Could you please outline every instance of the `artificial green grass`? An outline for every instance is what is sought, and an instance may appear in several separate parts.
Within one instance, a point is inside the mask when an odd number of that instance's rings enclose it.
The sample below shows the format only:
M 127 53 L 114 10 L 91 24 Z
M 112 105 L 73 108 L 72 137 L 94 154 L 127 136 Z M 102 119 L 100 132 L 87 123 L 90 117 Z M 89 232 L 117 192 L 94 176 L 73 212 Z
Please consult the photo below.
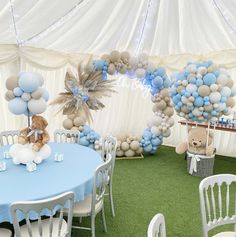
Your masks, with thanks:
M 198 187 L 202 178 L 189 175 L 186 169 L 186 162 L 183 155 L 177 155 L 172 147 L 161 146 L 155 155 L 151 156 L 147 156 L 141 160 L 117 160 L 114 175 L 114 184 L 113 188 L 116 217 L 112 219 L 108 199 L 106 196 L 105 207 L 108 231 L 106 234 L 103 231 L 100 214 L 96 219 L 96 237 L 147 237 L 147 229 L 150 221 L 155 214 L 159 212 L 163 213 L 165 217 L 168 237 L 201 237 L 202 233 Z M 228 157 L 216 156 L 214 174 L 227 173 L 236 174 L 236 159 Z M 80 230 L 73 230 L 72 237 L 89 237 L 92 232 Z M 90 220 L 83 220 L 83 225 L 90 225 Z M 217 232 L 213 231 L 209 233 L 214 234 Z

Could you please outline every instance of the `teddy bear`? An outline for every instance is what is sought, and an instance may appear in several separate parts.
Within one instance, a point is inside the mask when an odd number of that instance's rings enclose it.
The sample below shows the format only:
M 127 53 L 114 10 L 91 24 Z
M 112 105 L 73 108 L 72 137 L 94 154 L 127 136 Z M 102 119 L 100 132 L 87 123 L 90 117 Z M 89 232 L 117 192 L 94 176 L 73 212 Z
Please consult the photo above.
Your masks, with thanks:
M 194 128 L 189 127 L 188 130 L 188 142 L 185 142 L 177 145 L 175 150 L 177 154 L 182 154 L 187 151 L 188 151 L 195 154 L 204 155 L 210 156 L 213 155 L 215 148 L 214 150 L 213 143 L 213 135 L 209 132 L 208 132 L 206 128 L 202 127 L 192 127 Z M 208 146 L 207 143 L 207 135 L 208 137 Z
M 20 131 L 20 137 L 19 135 L 18 143 L 23 145 L 29 143 L 33 144 L 32 147 L 33 150 L 37 152 L 48 142 L 50 138 L 48 132 L 45 130 L 48 124 L 48 123 L 45 118 L 41 117 L 43 116 L 33 115 L 32 118 L 32 123 L 30 128 L 26 128 Z

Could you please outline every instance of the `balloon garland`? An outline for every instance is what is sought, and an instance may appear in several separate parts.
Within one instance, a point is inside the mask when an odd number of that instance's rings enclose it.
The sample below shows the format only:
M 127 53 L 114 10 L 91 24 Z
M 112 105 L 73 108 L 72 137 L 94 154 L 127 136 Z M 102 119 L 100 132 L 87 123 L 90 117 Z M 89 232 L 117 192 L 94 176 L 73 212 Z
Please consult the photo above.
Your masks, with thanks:
M 194 62 L 188 63 L 186 67 L 181 71 L 173 75 L 173 84 L 171 90 L 171 95 L 174 107 L 178 115 L 185 118 L 190 121 L 202 122 L 207 121 L 215 121 L 223 115 L 229 115 L 231 111 L 235 104 L 233 97 L 236 93 L 236 87 L 233 87 L 234 82 L 230 77 L 226 70 L 215 64 L 211 60 L 206 62 Z
M 77 79 L 77 89 L 83 91 L 83 75 L 91 76 L 100 71 L 100 81 L 97 76 L 97 82 L 107 82 L 112 81 L 107 79 L 107 75 L 124 74 L 129 78 L 135 78 L 141 82 L 145 86 L 149 88 L 152 97 L 154 117 L 148 122 L 148 127 L 144 131 L 141 139 L 127 136 L 123 139 L 118 140 L 118 145 L 117 156 L 132 156 L 136 154 L 140 154 L 143 150 L 149 153 L 155 153 L 159 145 L 161 145 L 164 137 L 168 137 L 171 133 L 170 128 L 174 123 L 172 116 L 174 111 L 171 105 L 171 101 L 169 93 L 169 89 L 171 85 L 171 81 L 168 77 L 164 68 L 162 67 L 155 67 L 148 59 L 148 55 L 142 54 L 137 57 L 131 57 L 128 52 L 113 51 L 109 54 L 104 54 L 101 59 L 89 61 L 84 68 L 84 70 Z M 84 123 L 89 122 L 89 118 L 83 111 L 81 107 L 72 113 L 67 115 L 67 117 L 63 122 L 64 129 L 80 130 L 82 136 L 80 140 L 80 144 L 99 149 L 100 145 L 99 140 L 99 135 L 87 125 Z M 106 91 L 106 87 L 101 84 L 100 88 L 104 88 L 103 93 L 111 91 L 110 87 Z M 88 102 L 80 100 L 82 106 Z M 90 100 L 90 95 L 87 93 L 87 99 Z M 74 86 L 72 86 L 70 90 L 74 90 Z M 93 109 L 91 105 L 88 109 Z M 88 87 L 86 91 L 90 91 Z M 102 107 L 96 109 L 102 109 Z

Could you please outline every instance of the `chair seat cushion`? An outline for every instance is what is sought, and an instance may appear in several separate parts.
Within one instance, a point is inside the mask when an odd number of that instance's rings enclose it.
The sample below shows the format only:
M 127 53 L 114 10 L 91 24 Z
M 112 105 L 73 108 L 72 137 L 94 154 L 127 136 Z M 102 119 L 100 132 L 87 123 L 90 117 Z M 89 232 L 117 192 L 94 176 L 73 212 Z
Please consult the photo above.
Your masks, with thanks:
M 42 220 L 43 237 L 50 237 L 49 230 L 49 226 L 50 222 L 49 219 Z M 54 237 L 58 237 L 59 218 L 53 218 L 53 231 L 52 236 Z M 39 221 L 36 221 L 31 223 L 32 232 L 34 237 L 40 237 L 39 233 L 38 222 Z M 27 225 L 24 225 L 20 227 L 21 235 L 23 237 L 30 237 L 30 235 L 28 233 Z M 61 232 L 61 236 L 65 236 L 62 234 L 65 234 L 67 231 L 67 224 L 65 220 L 63 218 L 62 223 Z M 0 236 L 2 237 L 1 234 Z
M 213 236 L 214 237 L 235 237 L 236 236 L 236 232 L 222 232 L 220 233 L 219 233 Z
M 90 216 L 91 212 L 92 196 L 93 195 L 88 195 L 83 201 L 79 202 L 78 203 L 74 205 L 73 214 L 73 216 L 82 217 L 86 216 Z M 97 213 L 102 209 L 103 205 L 103 200 L 102 200 L 96 204 L 95 208 L 95 212 Z
M 11 237 L 12 236 L 12 232 L 10 230 L 6 229 L 0 228 L 0 237 Z

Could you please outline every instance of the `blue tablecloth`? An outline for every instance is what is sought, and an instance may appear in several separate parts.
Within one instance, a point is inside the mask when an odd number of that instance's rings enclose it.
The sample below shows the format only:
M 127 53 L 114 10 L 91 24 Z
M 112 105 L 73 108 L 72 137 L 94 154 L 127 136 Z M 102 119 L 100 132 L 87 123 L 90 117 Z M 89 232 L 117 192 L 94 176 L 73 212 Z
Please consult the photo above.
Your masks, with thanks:
M 42 199 L 54 196 L 67 191 L 73 191 L 75 194 L 75 201 L 84 200 L 85 196 L 91 193 L 92 191 L 93 178 L 96 167 L 102 163 L 102 160 L 99 154 L 93 150 L 89 148 L 75 144 L 61 144 L 51 143 L 49 144 L 52 149 L 52 153 L 50 157 L 37 166 L 37 170 L 33 172 L 28 172 L 25 165 L 14 165 L 11 159 L 3 159 L 3 152 L 9 150 L 9 146 L 1 147 L 0 150 L 0 160 L 3 160 L 7 162 L 7 170 L 0 173 L 0 223 L 6 221 L 11 222 L 10 208 L 10 204 L 15 201 L 36 200 Z M 55 163 L 54 158 L 55 153 L 62 153 L 64 156 L 64 161 Z

